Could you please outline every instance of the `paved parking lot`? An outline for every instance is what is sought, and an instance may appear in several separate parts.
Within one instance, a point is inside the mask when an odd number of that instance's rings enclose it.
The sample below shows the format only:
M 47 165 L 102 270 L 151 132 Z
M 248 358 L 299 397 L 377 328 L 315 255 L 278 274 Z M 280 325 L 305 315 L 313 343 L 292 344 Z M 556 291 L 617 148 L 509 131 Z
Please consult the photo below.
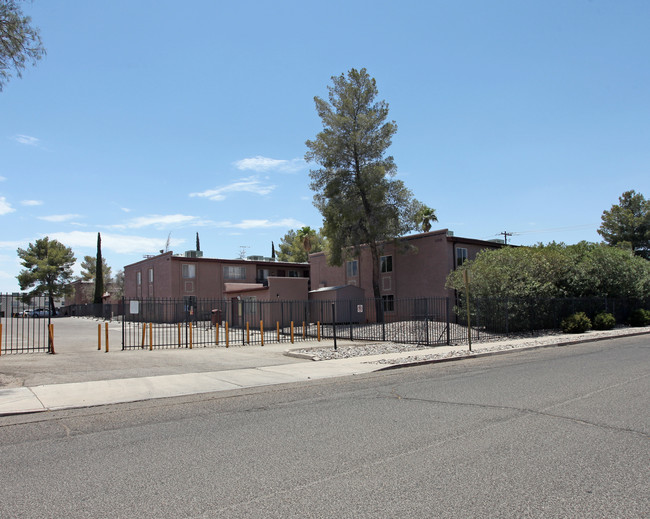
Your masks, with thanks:
M 56 355 L 42 353 L 0 355 L 0 387 L 5 388 L 74 382 L 80 382 L 175 374 L 206 372 L 304 362 L 310 361 L 285 356 L 284 352 L 290 348 L 313 343 L 286 343 L 266 345 L 232 345 L 228 348 L 221 346 L 155 350 L 141 349 L 121 351 L 122 324 L 117 321 L 108 323 L 109 335 L 109 352 L 105 353 L 105 322 L 86 318 L 65 317 L 53 318 Z M 98 351 L 98 325 L 101 326 L 102 350 Z

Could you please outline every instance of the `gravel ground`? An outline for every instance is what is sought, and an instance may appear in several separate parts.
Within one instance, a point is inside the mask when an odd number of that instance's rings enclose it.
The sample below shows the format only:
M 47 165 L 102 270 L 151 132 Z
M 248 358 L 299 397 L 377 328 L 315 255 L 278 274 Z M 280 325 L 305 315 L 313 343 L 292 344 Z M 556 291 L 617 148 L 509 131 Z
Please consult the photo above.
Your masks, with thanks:
M 564 334 L 558 331 L 547 331 L 534 335 L 511 337 L 499 341 L 479 342 L 473 342 L 471 353 L 465 345 L 458 345 L 459 349 L 448 351 L 437 353 L 433 350 L 437 347 L 426 347 L 408 344 L 388 343 L 363 343 L 339 346 L 336 351 L 332 348 L 313 348 L 294 350 L 292 352 L 310 355 L 314 361 L 350 358 L 354 357 L 423 351 L 422 353 L 394 358 L 386 358 L 369 362 L 377 364 L 402 364 L 466 356 L 475 354 L 556 344 L 575 341 L 592 340 L 631 334 L 650 333 L 650 327 L 619 327 L 613 330 L 601 331 L 591 331 L 580 334 Z

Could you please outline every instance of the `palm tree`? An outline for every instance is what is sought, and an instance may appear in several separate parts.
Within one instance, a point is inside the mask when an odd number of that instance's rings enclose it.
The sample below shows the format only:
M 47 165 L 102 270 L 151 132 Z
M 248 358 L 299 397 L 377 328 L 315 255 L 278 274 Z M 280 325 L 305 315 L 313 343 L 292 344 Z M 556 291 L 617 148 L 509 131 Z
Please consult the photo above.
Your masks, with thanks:
M 435 209 L 433 209 L 425 205 L 420 212 L 419 218 L 423 232 L 429 232 L 431 229 L 431 222 L 437 221 L 437 217 L 435 213 Z
M 316 236 L 316 231 L 312 229 L 308 226 L 305 226 L 298 230 L 297 236 L 302 240 L 304 248 L 308 256 L 311 249 L 311 242 L 312 238 Z

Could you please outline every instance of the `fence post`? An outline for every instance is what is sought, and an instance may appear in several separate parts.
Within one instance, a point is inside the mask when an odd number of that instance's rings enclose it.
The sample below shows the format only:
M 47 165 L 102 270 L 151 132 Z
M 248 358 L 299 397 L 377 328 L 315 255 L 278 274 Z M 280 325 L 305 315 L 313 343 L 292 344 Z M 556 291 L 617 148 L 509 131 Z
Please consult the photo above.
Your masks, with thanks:
M 352 300 L 349 300 L 349 321 L 350 337 L 350 341 L 353 341 L 353 334 L 352 315 Z
M 333 329 L 334 347 L 335 352 L 337 349 L 337 345 L 336 326 L 335 307 L 335 303 L 332 303 L 332 323 Z
M 428 316 L 429 315 L 425 316 L 425 329 L 426 345 L 429 346 L 429 321 Z

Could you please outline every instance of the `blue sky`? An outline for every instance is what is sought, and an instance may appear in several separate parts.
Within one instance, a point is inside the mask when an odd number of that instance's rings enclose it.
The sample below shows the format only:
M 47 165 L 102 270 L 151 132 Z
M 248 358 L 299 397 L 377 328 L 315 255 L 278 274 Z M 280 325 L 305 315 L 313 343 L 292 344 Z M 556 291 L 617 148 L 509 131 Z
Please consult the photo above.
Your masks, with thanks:
M 48 55 L 0 91 L 0 292 L 16 291 L 19 266 L 16 249 L 47 235 L 73 248 L 78 259 L 95 254 L 97 232 L 102 232 L 103 254 L 114 271 L 164 248 L 168 238 L 175 253 L 194 248 L 197 231 L 206 257 L 236 258 L 244 245 L 249 255 L 270 255 L 272 239 L 277 244 L 289 229 L 321 226 L 322 219 L 312 203 L 304 143 L 321 129 L 312 97 L 326 97 L 331 76 L 364 66 L 374 78 L 399 128 L 390 150 L 398 167 L 398 175 L 422 202 L 436 209 L 439 219 L 433 228 L 448 228 L 461 236 L 491 240 L 504 231 L 513 232 L 511 243 L 599 241 L 600 216 L 629 188 L 650 195 L 650 2 L 621 0 L 441 1 L 243 1 L 239 2 L 150 0 L 98 2 L 36 0 L 22 4 L 40 30 Z

